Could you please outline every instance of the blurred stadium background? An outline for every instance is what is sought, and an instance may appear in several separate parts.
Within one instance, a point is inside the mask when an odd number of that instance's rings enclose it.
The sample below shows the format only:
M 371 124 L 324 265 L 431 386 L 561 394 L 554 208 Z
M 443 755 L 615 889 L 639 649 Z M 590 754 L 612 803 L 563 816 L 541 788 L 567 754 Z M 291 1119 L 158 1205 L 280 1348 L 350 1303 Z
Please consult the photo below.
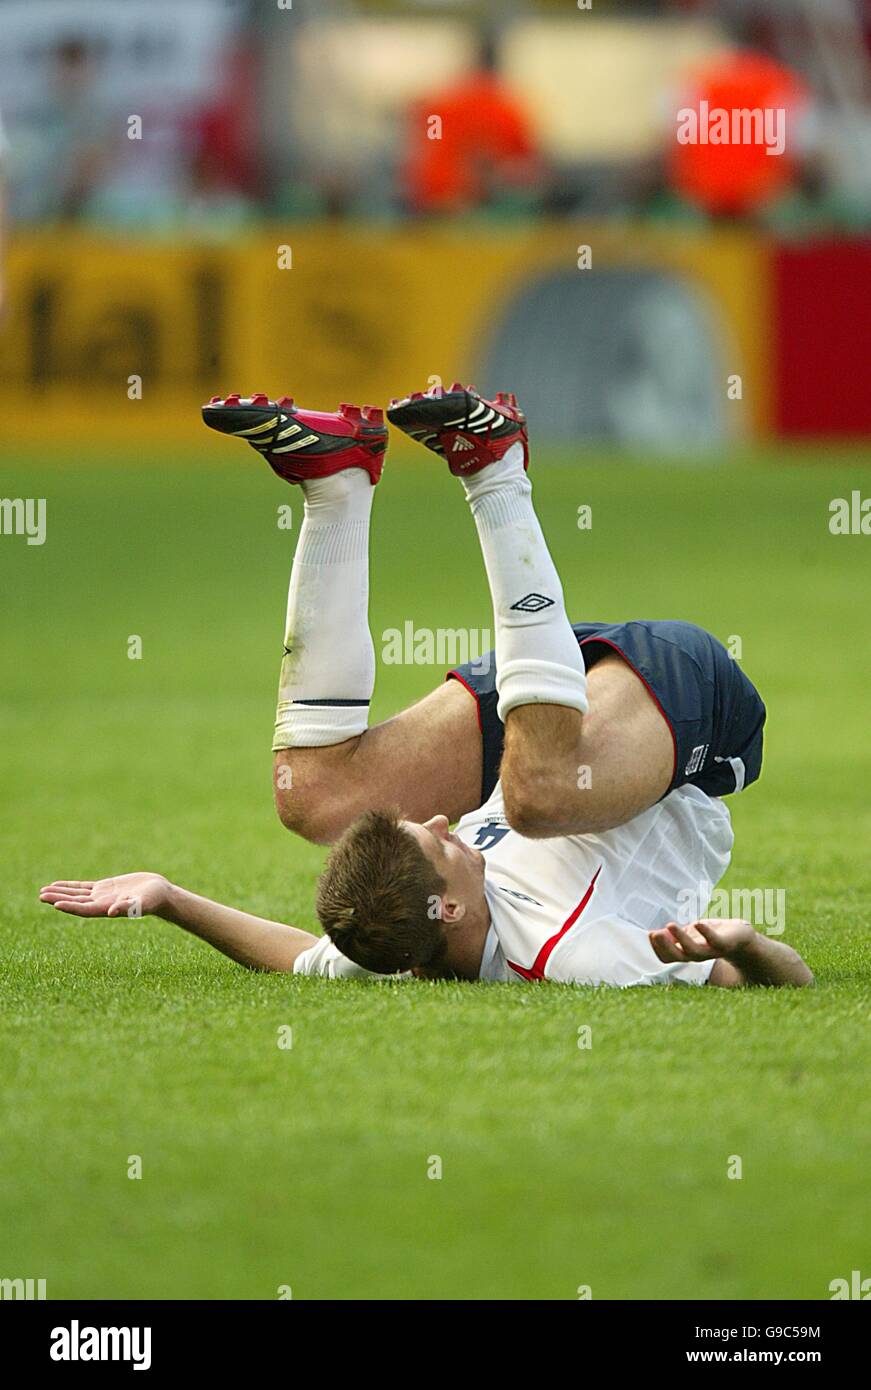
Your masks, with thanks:
M 871 392 L 861 388 L 871 319 L 871 5 L 865 0 L 596 1 L 589 10 L 567 0 L 124 0 L 0 0 L 0 111 L 7 135 L 2 165 L 8 226 L 6 320 L 0 336 L 0 411 L 6 443 L 71 438 L 199 437 L 194 400 L 231 389 L 284 391 L 323 409 L 350 395 L 379 402 L 443 373 L 518 390 L 539 441 L 599 443 L 696 455 L 744 441 L 866 437 L 871 431 Z M 770 158 L 761 147 L 680 146 L 675 137 L 677 109 L 704 99 L 728 105 L 782 105 L 787 111 L 786 153 Z M 37 412 L 13 408 L 22 391 L 39 400 Z M 129 378 L 142 377 L 142 399 L 131 406 Z M 741 376 L 741 399 L 726 395 L 730 376 Z

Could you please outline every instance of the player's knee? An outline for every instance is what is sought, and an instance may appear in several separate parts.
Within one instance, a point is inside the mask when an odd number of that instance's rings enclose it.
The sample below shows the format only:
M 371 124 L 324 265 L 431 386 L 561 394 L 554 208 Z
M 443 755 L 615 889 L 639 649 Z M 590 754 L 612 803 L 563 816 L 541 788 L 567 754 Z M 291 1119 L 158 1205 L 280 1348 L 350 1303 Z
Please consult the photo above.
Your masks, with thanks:
M 561 833 L 553 828 L 558 818 L 558 808 L 553 787 L 545 777 L 527 776 L 523 778 L 513 778 L 503 782 L 503 793 L 506 817 L 511 828 L 520 835 L 529 838 L 542 838 Z
M 273 781 L 276 812 L 283 826 L 293 833 L 313 843 L 330 844 L 342 830 L 337 829 L 335 810 L 331 797 L 308 776 L 301 776 L 299 770 L 294 768 L 289 760 L 278 756 L 275 764 Z
M 274 794 L 274 800 L 276 812 L 281 823 L 285 828 L 296 833 L 303 834 L 303 818 L 300 813 L 301 808 L 295 804 L 292 797 L 285 792 L 279 790 L 276 786 Z
M 289 831 L 314 844 L 331 844 L 341 832 L 341 828 L 329 806 L 313 804 L 306 798 L 295 796 L 291 793 L 276 790 L 275 799 L 276 812 L 283 826 Z
M 554 774 L 542 775 L 526 775 L 521 778 L 513 777 L 503 778 L 503 793 L 507 821 L 512 829 L 527 838 L 546 838 L 565 835 L 597 833 L 621 823 L 626 818 L 603 795 L 594 795 L 589 788 L 576 788 Z
M 299 798 L 294 796 L 291 787 L 282 785 L 277 774 L 274 780 L 274 802 L 277 815 L 283 826 L 287 829 L 308 838 L 306 831 L 308 819 L 305 813 L 305 809 Z

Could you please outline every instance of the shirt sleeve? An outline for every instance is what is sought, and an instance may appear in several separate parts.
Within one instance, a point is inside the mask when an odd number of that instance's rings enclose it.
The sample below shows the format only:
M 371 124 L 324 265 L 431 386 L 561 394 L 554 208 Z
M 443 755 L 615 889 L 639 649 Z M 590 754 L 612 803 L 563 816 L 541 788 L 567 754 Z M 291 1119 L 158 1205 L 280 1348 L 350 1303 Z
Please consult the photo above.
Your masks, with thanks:
M 316 944 L 300 954 L 294 964 L 293 973 L 311 976 L 320 976 L 332 979 L 356 979 L 367 980 L 406 979 L 410 978 L 410 974 L 394 975 L 382 975 L 359 966 L 343 955 L 330 939 L 328 935 L 323 935 Z

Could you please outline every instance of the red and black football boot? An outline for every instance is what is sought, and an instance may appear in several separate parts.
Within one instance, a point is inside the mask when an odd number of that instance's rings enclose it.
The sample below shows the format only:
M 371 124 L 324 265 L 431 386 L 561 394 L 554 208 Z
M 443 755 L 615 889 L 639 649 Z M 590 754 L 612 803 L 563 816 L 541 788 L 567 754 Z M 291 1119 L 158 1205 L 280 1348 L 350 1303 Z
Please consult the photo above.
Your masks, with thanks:
M 485 400 L 472 386 L 464 387 L 456 381 L 448 391 L 438 386 L 425 393 L 417 392 L 403 399 L 392 401 L 387 411 L 388 421 L 447 460 L 451 473 L 461 476 L 470 476 L 503 457 L 509 448 L 518 441 L 524 446 L 524 468 L 528 468 L 528 441 L 525 416 L 518 406 L 514 393 L 498 392 L 493 401 Z
M 373 485 L 380 480 L 387 443 L 387 432 L 382 408 L 341 404 L 337 413 L 323 413 L 298 409 L 289 396 L 273 402 L 263 393 L 244 398 L 234 394 L 225 398 L 215 397 L 201 409 L 206 426 L 248 443 L 262 455 L 276 474 L 287 482 L 296 483 L 329 476 L 346 469 L 358 467 L 366 470 Z

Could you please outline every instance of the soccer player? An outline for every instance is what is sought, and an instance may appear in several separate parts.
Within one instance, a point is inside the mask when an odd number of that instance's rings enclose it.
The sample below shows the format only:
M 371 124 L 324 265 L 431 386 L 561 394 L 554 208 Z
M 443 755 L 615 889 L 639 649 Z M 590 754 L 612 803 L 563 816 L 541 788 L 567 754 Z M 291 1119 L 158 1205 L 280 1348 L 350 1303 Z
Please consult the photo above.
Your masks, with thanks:
M 760 774 L 765 708 L 753 685 L 714 637 L 683 622 L 568 623 L 560 582 L 532 504 L 525 419 L 513 396 L 499 393 L 492 402 L 458 383 L 393 402 L 387 416 L 394 425 L 435 452 L 459 478 L 477 528 L 493 602 L 496 642 L 490 658 L 457 668 L 440 688 L 384 724 L 367 727 L 376 664 L 368 622 L 369 515 L 388 440 L 381 410 L 343 405 L 335 415 L 300 410 L 291 399 L 216 397 L 203 411 L 207 425 L 251 443 L 280 477 L 304 490 L 304 516 L 292 568 L 273 748 L 277 810 L 285 825 L 310 840 L 333 845 L 316 897 L 323 937 L 210 902 L 149 873 L 91 882 L 59 881 L 42 890 L 42 900 L 80 916 L 156 915 L 180 924 L 247 966 L 334 978 L 406 974 L 476 980 L 556 981 L 624 986 L 674 981 L 725 986 L 811 984 L 812 974 L 795 951 L 742 921 L 703 918 L 710 892 L 729 864 L 733 836 L 723 796 L 740 791 Z

